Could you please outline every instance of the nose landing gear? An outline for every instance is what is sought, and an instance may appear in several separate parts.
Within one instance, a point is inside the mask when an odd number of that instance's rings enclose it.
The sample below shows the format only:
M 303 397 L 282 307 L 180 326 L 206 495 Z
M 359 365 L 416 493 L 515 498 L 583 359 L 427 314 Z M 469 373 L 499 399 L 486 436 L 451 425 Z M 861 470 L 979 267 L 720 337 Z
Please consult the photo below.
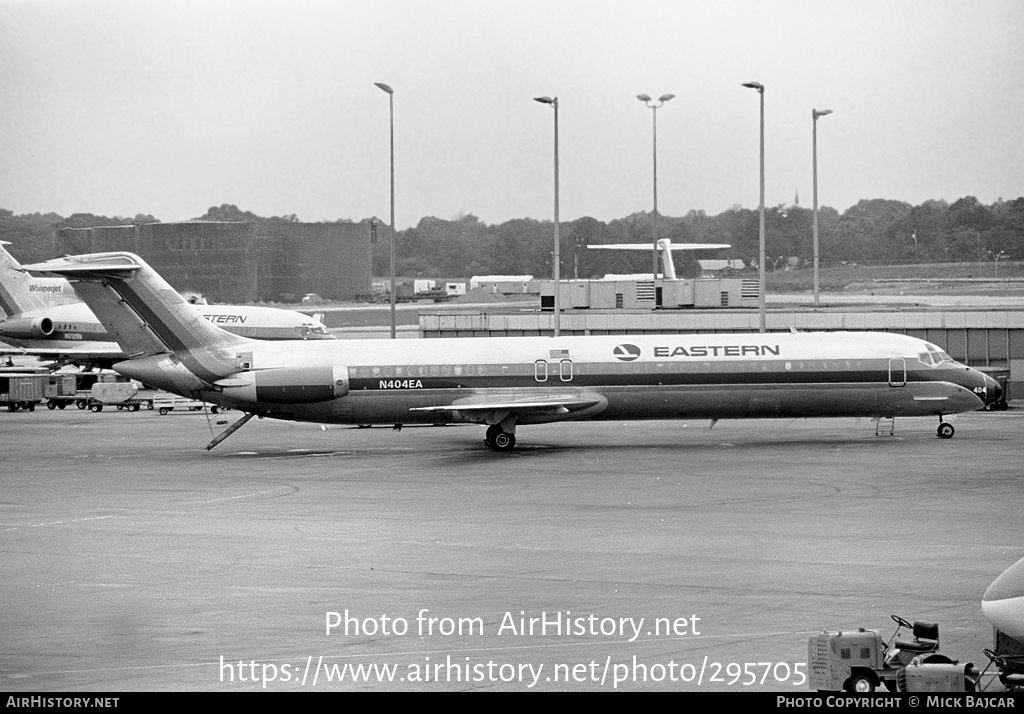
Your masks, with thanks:
M 953 437 L 955 433 L 955 430 L 952 424 L 942 421 L 941 416 L 940 417 L 940 422 L 937 429 L 937 434 L 938 438 L 949 439 Z

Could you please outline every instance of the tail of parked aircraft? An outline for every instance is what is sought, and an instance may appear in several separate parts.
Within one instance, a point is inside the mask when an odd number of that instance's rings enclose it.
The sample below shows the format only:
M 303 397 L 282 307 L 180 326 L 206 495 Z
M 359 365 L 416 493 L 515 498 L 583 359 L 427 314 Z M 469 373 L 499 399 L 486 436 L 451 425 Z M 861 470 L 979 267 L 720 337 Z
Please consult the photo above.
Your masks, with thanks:
M 245 345 L 249 340 L 224 331 L 209 322 L 144 261 L 136 255 L 125 252 L 108 252 L 61 258 L 34 265 L 22 266 L 22 270 L 55 274 L 74 281 L 76 291 L 115 338 L 129 358 L 173 352 L 180 360 L 192 350 Z
M 40 278 L 31 276 L 22 270 L 19 262 L 2 246 L 11 245 L 5 241 L 0 241 L 0 309 L 9 317 L 26 313 L 35 313 L 57 306 L 61 306 L 81 302 L 79 298 L 66 279 L 60 278 Z
M 30 311 L 45 308 L 52 303 L 45 298 L 43 293 L 34 293 L 29 289 L 34 280 L 31 276 L 22 271 L 19 262 L 3 247 L 11 244 L 5 241 L 0 241 L 0 308 L 8 317 Z

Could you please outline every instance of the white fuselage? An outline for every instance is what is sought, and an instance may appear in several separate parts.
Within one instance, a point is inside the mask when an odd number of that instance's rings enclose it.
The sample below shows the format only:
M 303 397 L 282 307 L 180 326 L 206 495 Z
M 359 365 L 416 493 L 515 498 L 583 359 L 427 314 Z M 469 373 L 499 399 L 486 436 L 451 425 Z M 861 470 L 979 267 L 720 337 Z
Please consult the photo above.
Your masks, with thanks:
M 195 353 L 180 364 L 167 358 L 120 363 L 116 368 L 129 376 L 171 391 L 199 392 L 205 401 L 277 418 L 342 423 L 386 423 L 488 421 L 475 405 L 536 400 L 587 405 L 534 415 L 519 414 L 519 424 L 580 418 L 613 419 L 939 415 L 979 409 L 985 401 L 985 375 L 949 359 L 934 346 L 916 338 L 878 333 L 757 333 L 747 334 L 338 341 L 333 343 L 254 343 Z M 204 373 L 202 365 L 215 355 L 221 373 Z M 234 364 L 238 369 L 226 375 L 224 364 Z
M 84 302 L 57 305 L 24 312 L 11 317 L 20 321 L 31 320 L 40 325 L 47 321 L 49 334 L 28 334 L 6 330 L 5 323 L 11 326 L 14 322 L 0 321 L 0 339 L 30 354 L 56 357 L 65 355 L 82 359 L 121 359 L 125 356 L 113 335 L 108 332 Z M 209 322 L 230 333 L 258 340 L 313 340 L 334 339 L 320 321 L 293 311 L 260 306 L 195 305 L 194 309 Z

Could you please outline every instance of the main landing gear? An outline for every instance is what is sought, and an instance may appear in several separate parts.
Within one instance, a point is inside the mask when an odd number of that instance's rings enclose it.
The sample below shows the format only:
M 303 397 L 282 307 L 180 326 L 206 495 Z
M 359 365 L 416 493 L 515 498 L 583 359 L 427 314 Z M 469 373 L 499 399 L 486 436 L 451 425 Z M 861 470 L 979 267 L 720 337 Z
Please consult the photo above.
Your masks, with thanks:
M 505 452 L 510 451 L 515 447 L 516 439 L 514 432 L 514 424 L 511 425 L 512 431 L 504 431 L 503 423 L 492 424 L 487 428 L 485 438 L 485 444 L 494 450 L 500 452 Z
M 940 421 L 937 430 L 937 434 L 938 438 L 949 439 L 953 437 L 955 433 L 955 430 L 952 424 L 942 421 L 942 418 L 940 414 Z

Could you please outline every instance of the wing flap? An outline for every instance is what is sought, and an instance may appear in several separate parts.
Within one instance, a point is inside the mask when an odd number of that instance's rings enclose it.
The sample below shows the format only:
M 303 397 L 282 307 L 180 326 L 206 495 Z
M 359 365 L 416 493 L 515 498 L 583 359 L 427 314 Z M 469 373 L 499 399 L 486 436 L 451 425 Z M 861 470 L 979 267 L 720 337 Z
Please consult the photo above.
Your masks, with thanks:
M 0 343 L 0 355 L 18 355 L 48 357 L 67 355 L 72 356 L 103 358 L 112 358 L 123 359 L 125 355 L 121 349 L 112 343 L 109 349 L 89 347 L 50 347 L 46 348 L 30 347 L 23 348 L 14 346 L 10 346 Z

